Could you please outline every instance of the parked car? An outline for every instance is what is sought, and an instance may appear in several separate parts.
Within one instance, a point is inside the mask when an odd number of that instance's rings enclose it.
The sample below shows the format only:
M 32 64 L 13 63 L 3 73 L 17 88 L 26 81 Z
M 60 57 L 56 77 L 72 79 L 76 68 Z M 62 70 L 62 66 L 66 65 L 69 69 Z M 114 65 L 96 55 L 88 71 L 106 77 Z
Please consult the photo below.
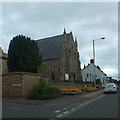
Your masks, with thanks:
M 117 89 L 119 89 L 119 87 L 116 83 Z
M 118 89 L 115 83 L 109 83 L 105 85 L 104 89 L 104 93 L 117 93 L 118 91 Z

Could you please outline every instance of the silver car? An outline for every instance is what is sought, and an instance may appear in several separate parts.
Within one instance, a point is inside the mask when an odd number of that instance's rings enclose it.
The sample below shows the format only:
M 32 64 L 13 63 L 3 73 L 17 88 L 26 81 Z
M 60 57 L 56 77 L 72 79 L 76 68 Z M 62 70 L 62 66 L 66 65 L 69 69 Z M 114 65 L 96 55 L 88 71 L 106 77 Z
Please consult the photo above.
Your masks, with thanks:
M 105 85 L 104 89 L 104 93 L 117 93 L 117 89 L 118 91 L 116 84 L 114 83 L 109 83 Z

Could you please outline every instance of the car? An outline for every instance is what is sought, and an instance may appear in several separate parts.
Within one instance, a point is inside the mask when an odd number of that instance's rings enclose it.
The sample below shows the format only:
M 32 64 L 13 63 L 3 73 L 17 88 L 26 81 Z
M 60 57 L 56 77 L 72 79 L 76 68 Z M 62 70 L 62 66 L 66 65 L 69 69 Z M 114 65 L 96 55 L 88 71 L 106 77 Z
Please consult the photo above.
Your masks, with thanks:
M 104 93 L 117 93 L 118 91 L 118 89 L 115 83 L 109 83 L 105 85 L 104 89 Z

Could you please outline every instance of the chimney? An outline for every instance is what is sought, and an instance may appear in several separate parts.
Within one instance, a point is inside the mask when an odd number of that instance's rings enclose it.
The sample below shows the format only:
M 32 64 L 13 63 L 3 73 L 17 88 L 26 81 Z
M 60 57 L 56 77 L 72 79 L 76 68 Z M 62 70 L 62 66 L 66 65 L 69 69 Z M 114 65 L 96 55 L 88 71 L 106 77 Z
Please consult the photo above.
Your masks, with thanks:
M 90 64 L 94 64 L 94 59 L 90 59 Z

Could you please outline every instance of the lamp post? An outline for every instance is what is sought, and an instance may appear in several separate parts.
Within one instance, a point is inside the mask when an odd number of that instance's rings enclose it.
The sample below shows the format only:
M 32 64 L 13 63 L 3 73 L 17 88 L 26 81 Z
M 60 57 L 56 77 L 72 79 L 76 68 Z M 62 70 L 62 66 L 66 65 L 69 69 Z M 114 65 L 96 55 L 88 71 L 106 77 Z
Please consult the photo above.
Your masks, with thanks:
M 96 84 L 96 80 L 95 71 L 95 47 L 94 42 L 98 40 L 105 39 L 105 37 L 104 37 L 97 39 L 93 40 L 93 57 L 94 63 L 93 61 L 94 69 L 94 79 L 93 77 L 94 81 L 94 85 L 93 86 L 97 85 Z

